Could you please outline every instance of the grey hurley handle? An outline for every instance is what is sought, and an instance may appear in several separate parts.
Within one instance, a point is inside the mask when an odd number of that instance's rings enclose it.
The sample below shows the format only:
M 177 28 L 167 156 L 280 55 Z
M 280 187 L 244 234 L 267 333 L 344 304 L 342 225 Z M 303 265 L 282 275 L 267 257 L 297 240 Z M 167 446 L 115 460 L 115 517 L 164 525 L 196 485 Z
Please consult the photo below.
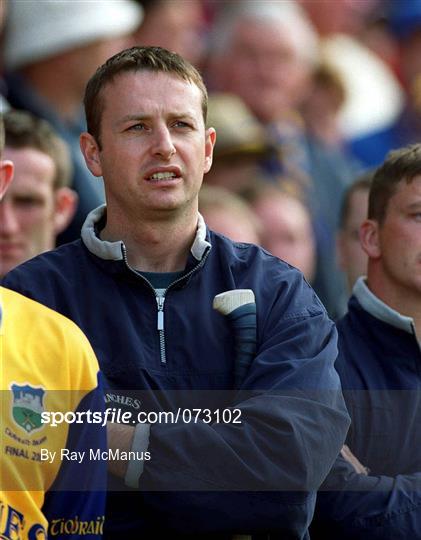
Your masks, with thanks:
M 244 380 L 256 353 L 257 333 L 256 310 L 255 295 L 251 289 L 237 289 L 224 292 L 215 296 L 213 303 L 213 308 L 226 317 L 230 322 L 234 335 L 236 355 L 234 372 L 235 374 L 235 387 L 239 388 Z

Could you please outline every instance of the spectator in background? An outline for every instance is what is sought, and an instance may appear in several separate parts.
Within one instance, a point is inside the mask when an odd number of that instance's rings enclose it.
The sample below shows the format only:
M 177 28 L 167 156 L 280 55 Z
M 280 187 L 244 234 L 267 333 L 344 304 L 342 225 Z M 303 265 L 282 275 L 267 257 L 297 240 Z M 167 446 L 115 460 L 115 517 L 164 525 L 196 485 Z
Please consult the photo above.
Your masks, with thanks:
M 214 160 L 212 168 L 205 177 L 204 182 L 209 185 L 219 186 L 235 193 L 240 193 L 265 172 L 262 165 L 264 160 L 278 159 L 276 147 L 274 146 L 264 128 L 241 99 L 237 95 L 222 93 L 214 93 L 209 97 L 208 110 L 208 125 L 214 127 L 218 134 L 214 151 Z
M 336 366 L 340 376 L 352 422 L 346 444 L 369 472 L 358 472 L 342 455 L 337 461 L 319 493 L 311 535 L 316 540 L 383 540 L 388 537 L 396 540 L 421 539 L 421 454 L 419 450 L 421 439 L 421 347 L 421 144 L 390 152 L 385 162 L 374 174 L 370 189 L 368 217 L 360 227 L 361 242 L 368 257 L 367 277 L 360 277 L 354 286 L 347 314 L 338 324 L 339 354 Z
M 4 275 L 14 267 L 39 254 L 54 248 L 57 235 L 68 225 L 76 209 L 77 197 L 74 191 L 69 188 L 72 170 L 68 147 L 47 122 L 26 112 L 10 110 L 3 116 L 5 129 L 5 141 L 4 158 L 13 162 L 15 167 L 14 180 L 0 205 L 0 276 Z
M 255 188 L 250 191 L 247 197 L 250 201 L 253 209 L 260 221 L 262 227 L 261 236 L 261 245 L 274 255 L 302 271 L 306 279 L 311 283 L 314 278 L 316 263 L 316 250 L 310 215 L 305 205 L 296 197 L 274 186 L 257 183 Z
M 368 166 L 376 166 L 382 162 L 388 151 L 412 143 L 418 142 L 421 138 L 421 0 L 401 0 L 397 2 L 391 2 L 389 18 L 392 31 L 399 41 L 400 51 L 399 74 L 406 93 L 404 106 L 399 116 L 380 129 L 373 130 L 353 140 L 352 148 L 357 157 Z
M 383 0 L 374 0 L 372 8 L 366 16 L 364 22 L 363 26 L 358 33 L 357 37 L 359 42 L 364 44 L 370 50 L 375 53 L 378 57 L 390 67 L 393 73 L 398 73 L 399 67 L 399 45 L 398 40 L 391 30 L 388 18 L 388 11 L 390 8 L 390 2 Z
M 361 225 L 367 217 L 368 202 L 369 192 L 373 175 L 373 172 L 368 172 L 357 179 L 346 191 L 343 200 L 340 218 L 339 229 L 337 237 L 338 255 L 338 263 L 341 270 L 345 273 L 349 292 L 350 293 L 358 277 L 366 275 L 367 269 L 367 255 L 361 245 L 359 233 Z
M 49 121 L 59 134 L 69 144 L 73 165 L 72 186 L 79 195 L 78 210 L 70 227 L 60 238 L 60 242 L 73 240 L 79 236 L 82 224 L 88 212 L 104 201 L 102 181 L 96 180 L 86 167 L 79 149 L 79 134 L 84 128 L 82 108 L 83 93 L 87 81 L 95 70 L 106 58 L 126 45 L 127 36 L 138 27 L 141 21 L 141 8 L 130 0 L 90 2 L 59 1 L 24 1 L 10 0 L 8 4 L 4 49 L 4 60 L 6 72 L 7 99 L 14 108 L 27 110 Z
M 317 60 L 317 36 L 297 4 L 289 2 L 275 3 L 247 2 L 230 4 L 226 10 L 222 10 L 214 28 L 209 71 L 210 80 L 218 90 L 233 93 L 241 97 L 265 128 L 273 141 L 282 151 L 282 163 L 278 162 L 278 169 L 271 168 L 272 172 L 293 179 L 305 202 L 311 210 L 317 243 L 318 265 L 314 282 L 315 288 L 331 314 L 335 314 L 337 299 L 344 286 L 339 275 L 335 271 L 335 236 L 341 198 L 344 188 L 355 174 L 355 167 L 340 152 L 327 148 L 307 132 L 298 111 L 308 91 L 311 73 Z
M 261 245 L 259 235 L 261 227 L 259 222 L 250 206 L 239 196 L 223 188 L 204 184 L 201 189 L 199 195 L 199 210 L 203 217 L 207 226 L 214 231 L 224 235 L 236 242 L 243 242 Z
M 85 457 L 90 448 L 106 451 L 106 432 L 103 426 L 86 423 L 81 426 L 64 423 L 56 427 L 42 422 L 41 414 L 47 410 L 68 414 L 76 410 L 83 415 L 89 411 L 100 415 L 104 410 L 103 390 L 97 360 L 85 336 L 75 324 L 61 315 L 11 290 L 0 287 L 0 336 L 1 366 L 0 389 L 0 535 L 2 539 L 46 539 L 49 533 L 59 540 L 69 539 L 69 525 L 73 538 L 81 537 L 88 528 L 92 539 L 101 540 L 104 523 L 106 476 L 106 462 L 101 460 L 92 462 L 87 458 L 77 462 L 58 458 L 64 449 Z M 0 202 L 12 180 L 14 163 L 3 157 L 4 139 L 3 116 L 0 114 Z M 41 451 L 49 451 L 49 460 L 42 461 Z
M 300 0 L 300 4 L 304 7 L 320 37 L 320 49 L 323 61 L 338 72 L 346 89 L 346 99 L 339 113 L 340 128 L 344 142 L 360 137 L 375 130 L 383 129 L 396 119 L 402 109 L 403 101 L 402 91 L 394 73 L 384 61 L 364 44 L 362 34 L 368 18 L 374 10 L 377 0 L 338 0 L 334 2 L 327 0 Z M 400 6 L 401 2 L 393 2 Z
M 311 76 L 310 89 L 306 99 L 301 109 L 308 131 L 316 138 L 327 146 L 332 148 L 339 147 L 343 144 L 343 136 L 340 128 L 338 116 L 346 98 L 346 90 L 339 73 L 333 68 L 327 64 L 322 64 L 316 67 Z
M 371 8 L 374 0 L 367 0 L 362 3 L 358 0 L 338 0 L 334 3 L 329 0 L 319 0 L 315 2 L 312 0 L 299 0 L 300 4 L 303 6 L 310 17 L 317 30 L 322 37 L 329 36 L 333 34 L 343 33 L 352 35 L 357 33 L 363 25 L 364 17 Z
M 243 3 L 229 3 L 221 8 L 212 31 L 209 67 L 209 75 L 216 88 L 239 95 L 263 124 L 268 124 L 295 112 L 305 95 L 312 65 L 317 59 L 317 37 L 302 13 L 294 3 L 285 2 L 278 6 L 267 2 L 252 2 Z
M 144 17 L 142 24 L 133 35 L 134 45 L 143 45 L 160 46 L 172 51 L 176 52 L 184 57 L 197 67 L 201 66 L 205 49 L 205 16 L 201 0 L 157 0 L 136 0 L 143 9 Z

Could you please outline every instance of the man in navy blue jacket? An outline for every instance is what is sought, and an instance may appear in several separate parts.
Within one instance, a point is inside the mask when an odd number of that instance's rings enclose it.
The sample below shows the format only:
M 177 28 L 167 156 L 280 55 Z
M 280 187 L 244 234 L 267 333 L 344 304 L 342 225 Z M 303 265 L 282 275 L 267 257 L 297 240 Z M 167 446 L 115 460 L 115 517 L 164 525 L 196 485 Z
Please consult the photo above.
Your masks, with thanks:
M 91 77 L 85 96 L 88 132 L 81 135 L 81 148 L 90 172 L 105 179 L 107 205 L 90 213 L 82 231 L 82 239 L 29 261 L 9 274 L 5 281 L 7 287 L 24 292 L 74 320 L 88 335 L 109 383 L 108 402 L 132 414 L 134 424 L 110 433 L 111 450 L 133 452 L 131 461 L 117 460 L 112 464 L 114 489 L 121 491 L 127 483 L 133 490 L 110 494 L 105 528 L 107 538 L 130 538 L 161 532 L 227 534 L 234 532 L 275 531 L 287 538 L 306 538 L 315 503 L 315 494 L 343 444 L 349 421 L 334 366 L 336 355 L 336 331 L 319 300 L 298 271 L 254 245 L 235 243 L 208 230 L 198 212 L 198 194 L 204 174 L 210 169 L 216 131 L 206 127 L 207 92 L 199 73 L 179 56 L 157 47 L 135 47 L 112 57 Z M 246 289 L 249 314 L 234 320 L 212 308 L 215 295 Z M 173 413 L 171 421 L 157 420 L 156 413 Z M 239 373 L 239 357 L 245 360 Z
M 369 258 L 367 278 L 361 277 L 354 286 L 348 313 L 338 324 L 339 338 L 339 357 L 336 365 L 340 375 L 352 423 L 347 442 L 351 450 L 364 466 L 368 468 L 368 473 L 359 473 L 346 461 L 340 457 L 319 493 L 315 520 L 312 527 L 312 538 L 373 540 L 390 538 L 394 540 L 421 539 L 421 276 L 421 144 L 391 152 L 375 174 L 369 196 L 368 219 L 361 225 L 360 236 L 362 245 Z

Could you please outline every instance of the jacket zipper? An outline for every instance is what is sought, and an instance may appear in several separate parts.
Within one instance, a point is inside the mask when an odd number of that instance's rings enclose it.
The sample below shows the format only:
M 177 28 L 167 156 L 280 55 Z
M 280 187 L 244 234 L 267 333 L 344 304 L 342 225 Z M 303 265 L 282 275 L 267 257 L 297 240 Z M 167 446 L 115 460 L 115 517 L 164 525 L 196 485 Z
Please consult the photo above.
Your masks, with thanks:
M 155 289 L 147 278 L 146 278 L 128 264 L 126 250 L 124 244 L 122 244 L 123 259 L 128 269 L 146 282 L 154 294 L 157 304 L 157 328 L 159 340 L 160 354 L 160 359 L 161 365 L 166 365 L 167 362 L 166 357 L 165 332 L 164 317 L 164 305 L 167 291 L 179 282 L 189 277 L 203 266 L 210 252 L 210 248 L 208 248 L 205 254 L 196 266 L 186 274 L 185 274 L 171 283 L 164 291 L 162 295 L 158 295 Z
M 155 291 L 157 305 L 158 309 L 157 314 L 157 328 L 159 336 L 160 352 L 160 356 L 161 364 L 166 365 L 166 357 L 165 338 L 164 315 L 164 306 L 166 290 L 162 296 L 157 295 Z

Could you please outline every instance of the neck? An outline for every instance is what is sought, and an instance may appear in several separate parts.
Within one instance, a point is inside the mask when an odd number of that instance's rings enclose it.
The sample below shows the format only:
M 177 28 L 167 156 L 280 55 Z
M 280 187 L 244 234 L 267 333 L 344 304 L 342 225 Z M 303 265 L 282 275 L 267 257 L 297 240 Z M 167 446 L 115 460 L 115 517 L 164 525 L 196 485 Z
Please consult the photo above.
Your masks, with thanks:
M 376 275 L 376 273 L 368 271 L 367 284 L 372 293 L 387 305 L 402 315 L 413 318 L 417 336 L 420 341 L 421 338 L 421 293 L 408 288 L 398 287 L 394 284 L 390 284 L 387 278 L 382 275 Z
M 112 211 L 107 206 L 107 223 L 101 234 L 102 240 L 113 241 L 122 240 L 126 247 L 128 264 L 137 270 L 148 272 L 172 272 L 181 271 L 185 268 L 191 247 L 196 237 L 198 216 L 197 210 L 175 216 L 162 216 L 153 220 L 139 222 L 135 222 L 119 218 L 118 214 Z

